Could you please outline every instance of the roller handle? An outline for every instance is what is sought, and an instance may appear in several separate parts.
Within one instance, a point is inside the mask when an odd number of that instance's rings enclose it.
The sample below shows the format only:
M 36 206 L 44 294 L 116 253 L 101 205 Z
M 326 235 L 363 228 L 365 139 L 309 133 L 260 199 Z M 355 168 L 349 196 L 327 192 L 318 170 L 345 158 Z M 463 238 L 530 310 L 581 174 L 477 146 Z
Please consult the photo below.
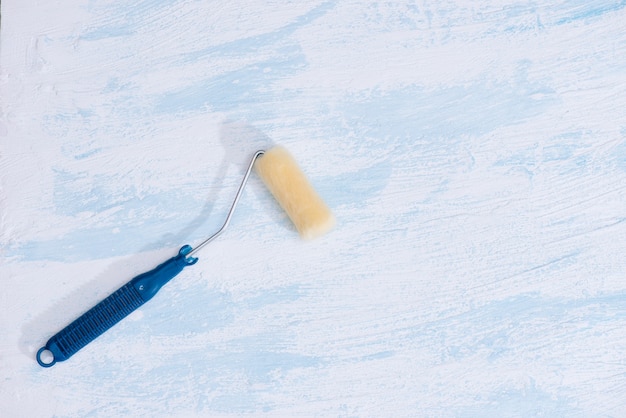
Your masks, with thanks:
M 67 326 L 48 340 L 45 346 L 39 349 L 37 353 L 37 362 L 43 367 L 52 367 L 56 362 L 66 360 L 82 348 L 116 324 L 153 297 L 161 288 L 165 284 L 182 271 L 184 267 L 197 263 L 197 258 L 187 256 L 193 249 L 188 245 L 184 245 L 179 251 L 178 255 L 169 259 L 152 270 L 141 274 L 131 280 Z

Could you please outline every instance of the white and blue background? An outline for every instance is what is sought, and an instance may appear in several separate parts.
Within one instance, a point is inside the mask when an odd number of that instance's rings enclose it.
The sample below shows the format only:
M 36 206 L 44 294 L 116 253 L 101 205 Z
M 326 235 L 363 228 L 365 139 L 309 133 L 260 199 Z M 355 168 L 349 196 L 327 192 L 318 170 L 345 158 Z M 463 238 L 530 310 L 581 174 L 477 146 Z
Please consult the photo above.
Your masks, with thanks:
M 457 417 L 626 417 L 626 2 L 614 0 L 359 1 L 5 0 L 1 5 L 0 101 L 0 417 L 218 416 Z M 176 277 L 154 299 L 67 361 L 45 370 L 36 364 L 35 352 L 48 338 L 129 279 L 174 255 L 182 244 L 197 244 L 221 226 L 251 153 L 275 142 L 288 148 L 337 216 L 337 228 L 318 240 L 304 243 L 257 177 L 252 177 L 229 229 L 199 254 L 200 261 Z

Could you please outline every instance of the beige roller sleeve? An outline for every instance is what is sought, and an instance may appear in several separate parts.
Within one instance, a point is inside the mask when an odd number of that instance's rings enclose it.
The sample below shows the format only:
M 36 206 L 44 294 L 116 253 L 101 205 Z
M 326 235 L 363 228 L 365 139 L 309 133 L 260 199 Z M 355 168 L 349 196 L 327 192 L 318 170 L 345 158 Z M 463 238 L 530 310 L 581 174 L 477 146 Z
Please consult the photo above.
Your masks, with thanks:
M 330 210 L 314 189 L 294 159 L 285 148 L 278 146 L 267 151 L 256 160 L 255 167 L 256 171 L 275 198 L 286 212 L 297 229 L 301 237 L 305 239 L 313 239 L 328 232 L 335 225 L 335 218 Z

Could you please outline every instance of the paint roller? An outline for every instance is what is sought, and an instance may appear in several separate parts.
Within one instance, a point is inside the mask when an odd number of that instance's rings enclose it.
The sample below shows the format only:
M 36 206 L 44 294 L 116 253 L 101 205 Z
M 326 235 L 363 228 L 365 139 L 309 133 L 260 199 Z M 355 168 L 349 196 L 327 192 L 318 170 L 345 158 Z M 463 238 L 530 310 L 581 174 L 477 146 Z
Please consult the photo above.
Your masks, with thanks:
M 43 367 L 50 367 L 58 362 L 66 360 L 88 344 L 152 298 L 168 282 L 182 271 L 185 267 L 195 264 L 199 259 L 193 255 L 220 235 L 228 226 L 254 165 L 259 176 L 291 220 L 302 238 L 312 239 L 322 235 L 333 227 L 335 220 L 332 213 L 314 189 L 293 158 L 285 148 L 278 146 L 266 151 L 257 151 L 252 157 L 225 221 L 221 228 L 194 248 L 188 245 L 181 247 L 178 254 L 151 270 L 135 277 L 49 339 L 45 345 L 38 350 L 36 357 L 38 363 Z

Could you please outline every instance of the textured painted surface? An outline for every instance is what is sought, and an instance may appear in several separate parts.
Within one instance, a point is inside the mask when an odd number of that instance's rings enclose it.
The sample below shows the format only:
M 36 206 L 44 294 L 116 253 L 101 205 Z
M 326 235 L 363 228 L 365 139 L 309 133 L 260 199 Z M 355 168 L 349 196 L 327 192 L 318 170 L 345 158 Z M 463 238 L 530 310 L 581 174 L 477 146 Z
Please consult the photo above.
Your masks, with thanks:
M 2 2 L 0 152 L 0 336 L 0 413 L 1 417 L 90 416 L 511 416 L 625 416 L 626 401 L 626 1 L 485 1 L 329 2 L 174 1 L 22 0 Z M 336 230 L 318 241 L 303 243 L 259 180 L 253 177 L 229 230 L 152 301 L 66 362 L 44 370 L 34 362 L 34 352 L 55 332 L 127 280 L 175 254 L 183 243 L 195 244 L 215 230 L 223 220 L 249 156 L 274 141 L 288 147 L 338 218 Z

